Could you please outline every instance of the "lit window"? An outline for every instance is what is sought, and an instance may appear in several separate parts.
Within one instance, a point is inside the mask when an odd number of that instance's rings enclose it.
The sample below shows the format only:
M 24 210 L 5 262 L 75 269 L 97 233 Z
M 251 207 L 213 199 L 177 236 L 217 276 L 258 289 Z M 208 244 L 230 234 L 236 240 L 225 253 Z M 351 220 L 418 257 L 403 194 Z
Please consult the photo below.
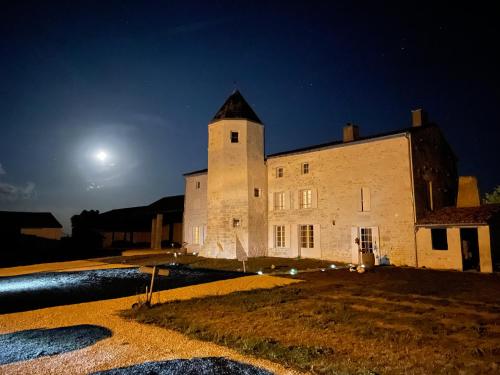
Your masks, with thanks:
M 282 178 L 284 174 L 284 172 L 283 167 L 280 167 L 276 168 L 276 177 L 278 178 Z
M 360 228 L 360 247 L 363 252 L 367 252 L 372 253 L 373 251 L 373 245 L 372 228 Z
M 283 210 L 285 207 L 285 193 L 283 192 L 278 192 L 274 193 L 274 209 L 277 210 Z
M 238 132 L 231 131 L 231 143 L 238 143 L 239 141 L 239 136 Z
M 275 229 L 275 247 L 278 248 L 284 248 L 285 246 L 285 226 L 281 225 L 278 225 L 274 227 Z
M 196 189 L 200 189 L 201 184 L 200 181 L 196 181 Z
M 307 190 L 302 190 L 299 192 L 300 208 L 311 208 L 312 206 L 312 191 L 309 189 L 305 189 Z
M 308 174 L 309 172 L 309 163 L 303 163 L 301 166 L 301 173 L 304 174 Z
M 446 229 L 442 228 L 433 228 L 435 229 L 431 229 L 431 234 L 432 246 L 433 250 L 448 250 L 447 236 L 447 232 Z
M 192 229 L 193 244 L 200 244 L 200 227 L 198 226 L 194 226 Z
M 257 188 L 254 188 L 254 197 L 260 197 L 261 193 L 261 189 Z
M 301 248 L 314 248 L 314 232 L 313 225 L 300 225 L 300 234 Z
M 233 227 L 240 227 L 241 223 L 240 219 L 238 219 L 234 218 L 233 221 Z

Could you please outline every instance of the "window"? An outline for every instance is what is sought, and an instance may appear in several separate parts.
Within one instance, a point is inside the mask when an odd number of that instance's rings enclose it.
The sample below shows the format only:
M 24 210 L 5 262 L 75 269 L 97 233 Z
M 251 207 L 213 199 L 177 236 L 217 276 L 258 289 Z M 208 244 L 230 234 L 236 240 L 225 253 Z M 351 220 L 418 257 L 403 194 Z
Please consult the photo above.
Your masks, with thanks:
M 240 227 L 241 223 L 240 219 L 233 218 L 233 227 Z
M 276 170 L 276 177 L 278 178 L 282 178 L 284 174 L 284 172 L 283 167 L 277 167 Z
M 278 248 L 284 248 L 285 246 L 285 226 L 281 225 L 278 225 L 274 227 L 275 229 L 275 247 Z
M 198 226 L 194 226 L 192 229 L 192 234 L 193 244 L 200 244 L 200 227 Z
M 260 197 L 261 195 L 261 189 L 258 188 L 254 188 L 254 197 Z
M 305 189 L 307 190 L 301 190 L 299 193 L 299 200 L 300 208 L 311 208 L 312 206 L 312 191 L 309 189 Z
M 277 210 L 281 210 L 285 209 L 285 193 L 283 192 L 278 192 L 274 193 L 274 209 Z
M 201 184 L 200 181 L 196 181 L 196 189 L 200 189 Z
M 370 189 L 365 187 L 362 187 L 360 191 L 360 211 L 364 212 L 369 211 L 370 211 L 371 207 L 371 202 Z
M 303 163 L 301 166 L 301 173 L 304 174 L 308 174 L 309 172 L 309 163 Z
M 442 228 L 434 228 L 436 229 L 431 229 L 431 233 L 432 245 L 433 250 L 448 250 L 447 236 L 447 232 L 446 229 Z
M 231 143 L 238 143 L 239 141 L 239 133 L 237 132 L 231 131 Z
M 362 251 L 373 253 L 373 243 L 372 228 L 360 228 L 360 247 Z
M 314 232 L 313 225 L 300 225 L 300 234 L 301 248 L 314 248 Z

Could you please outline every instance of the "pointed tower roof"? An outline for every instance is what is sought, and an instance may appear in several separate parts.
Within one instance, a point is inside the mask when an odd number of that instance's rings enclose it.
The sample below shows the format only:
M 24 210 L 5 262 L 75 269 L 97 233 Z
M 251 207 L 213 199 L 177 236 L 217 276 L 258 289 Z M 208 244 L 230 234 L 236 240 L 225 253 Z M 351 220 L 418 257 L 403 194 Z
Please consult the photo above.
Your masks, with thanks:
M 240 92 L 237 90 L 233 92 L 222 106 L 218 111 L 213 118 L 211 122 L 215 122 L 219 120 L 226 119 L 245 119 L 261 124 L 263 123 L 261 121 L 253 110 L 243 97 Z

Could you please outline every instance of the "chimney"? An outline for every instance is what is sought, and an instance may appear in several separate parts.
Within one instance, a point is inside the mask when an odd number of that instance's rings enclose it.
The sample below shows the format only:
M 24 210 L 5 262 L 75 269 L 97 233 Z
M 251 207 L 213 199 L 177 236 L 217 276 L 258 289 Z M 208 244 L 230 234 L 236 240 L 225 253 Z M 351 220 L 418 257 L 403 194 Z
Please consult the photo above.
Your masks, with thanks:
M 344 125 L 343 132 L 343 141 L 344 143 L 353 141 L 358 139 L 359 137 L 359 127 L 356 125 L 351 123 L 347 123 L 345 127 Z
M 480 206 L 480 198 L 477 179 L 475 176 L 460 176 L 458 186 L 457 207 L 476 207 Z
M 412 114 L 412 126 L 415 127 L 419 127 L 427 124 L 428 122 L 427 113 L 422 109 L 411 110 Z

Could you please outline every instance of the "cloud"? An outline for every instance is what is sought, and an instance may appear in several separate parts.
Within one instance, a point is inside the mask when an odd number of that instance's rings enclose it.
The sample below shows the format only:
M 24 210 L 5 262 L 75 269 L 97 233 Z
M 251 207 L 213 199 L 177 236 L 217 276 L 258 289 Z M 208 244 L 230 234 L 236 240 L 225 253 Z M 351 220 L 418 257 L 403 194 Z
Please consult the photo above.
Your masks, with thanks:
M 0 175 L 5 175 L 6 173 L 3 167 L 2 166 L 1 162 L 0 165 Z
M 36 195 L 35 185 L 33 182 L 29 182 L 24 186 L 18 186 L 7 183 L 0 182 L 0 200 L 8 201 L 25 200 L 34 198 Z

